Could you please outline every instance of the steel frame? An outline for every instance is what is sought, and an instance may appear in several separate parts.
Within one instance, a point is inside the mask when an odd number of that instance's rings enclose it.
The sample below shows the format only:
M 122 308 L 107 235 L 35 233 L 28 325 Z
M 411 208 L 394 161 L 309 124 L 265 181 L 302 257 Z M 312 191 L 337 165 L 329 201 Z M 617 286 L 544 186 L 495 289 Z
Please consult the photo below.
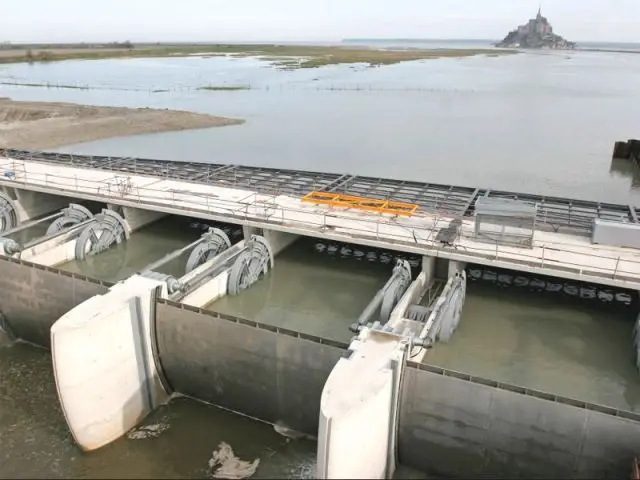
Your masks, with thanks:
M 309 193 L 301 198 L 302 201 L 327 206 L 361 210 L 403 216 L 412 216 L 418 208 L 418 205 L 387 200 L 382 200 L 356 196 L 340 194 L 331 192 L 321 192 L 315 191 Z
M 328 192 L 419 205 L 419 211 L 460 218 L 473 216 L 475 201 L 481 196 L 517 199 L 538 204 L 537 226 L 556 231 L 565 229 L 575 233 L 590 234 L 594 218 L 615 221 L 638 223 L 636 207 L 629 205 L 623 205 L 493 190 L 484 188 L 475 188 L 341 174 L 233 165 L 146 159 L 68 154 L 10 149 L 0 149 L 0 155 L 9 158 L 84 168 L 92 168 L 115 172 L 166 178 L 174 180 L 256 191 L 264 194 L 302 197 L 313 191 Z

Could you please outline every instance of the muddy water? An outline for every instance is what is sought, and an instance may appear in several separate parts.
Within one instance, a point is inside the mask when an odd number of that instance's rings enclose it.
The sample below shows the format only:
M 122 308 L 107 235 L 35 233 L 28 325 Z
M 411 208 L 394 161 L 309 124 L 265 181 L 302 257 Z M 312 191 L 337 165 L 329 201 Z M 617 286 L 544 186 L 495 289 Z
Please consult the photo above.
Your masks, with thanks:
M 95 452 L 82 454 L 75 445 L 60 410 L 53 379 L 49 352 L 23 343 L 10 344 L 0 333 L 0 437 L 2 441 L 0 452 L 0 474 L 7 477 L 88 478 L 201 478 L 212 477 L 208 462 L 224 442 L 230 446 L 241 460 L 251 462 L 260 459 L 254 478 L 314 478 L 317 445 L 314 438 L 291 439 L 278 434 L 272 426 L 183 397 L 175 399 L 151 414 L 142 425 L 127 436 Z M 231 313 L 244 314 L 262 321 L 273 322 L 282 313 L 281 326 L 345 341 L 351 337 L 348 327 L 391 273 L 391 266 L 313 255 L 313 242 L 300 241 L 278 257 L 272 275 L 249 291 L 222 305 Z M 86 275 L 115 281 L 127 271 L 133 271 L 189 241 L 191 236 L 183 231 L 164 237 L 168 226 L 178 226 L 172 218 L 145 228 L 137 233 L 137 244 L 128 241 L 127 266 L 115 276 L 105 269 L 106 263 L 92 265 L 96 270 L 84 269 Z M 400 465 L 396 478 L 428 478 L 424 474 Z M 123 251 L 113 249 L 105 253 L 113 263 Z
M 99 254 L 87 257 L 87 261 L 78 261 L 74 260 L 62 264 L 55 267 L 68 271 L 81 274 L 104 281 L 115 282 L 125 279 L 165 256 L 185 246 L 198 239 L 202 235 L 202 230 L 189 226 L 194 221 L 187 217 L 179 217 L 169 216 L 148 225 L 133 233 L 130 239 Z M 184 275 L 188 252 L 158 269 L 159 272 L 179 277 Z
M 427 355 L 425 362 L 447 368 L 487 378 L 625 410 L 640 411 L 640 379 L 635 363 L 632 339 L 633 328 L 637 313 L 631 308 L 607 306 L 581 300 L 572 300 L 547 294 L 521 291 L 514 288 L 504 289 L 488 284 L 470 282 L 461 320 L 458 328 L 448 344 L 438 343 Z
M 39 238 L 45 235 L 47 229 L 52 221 L 45 221 L 32 226 L 18 231 L 14 233 L 8 234 L 3 235 L 3 237 L 16 241 L 18 244 L 23 245 L 31 241 Z
M 0 433 L 2 447 L 0 451 L 0 476 L 30 478 L 210 478 L 209 461 L 222 442 L 227 443 L 241 460 L 250 461 L 261 459 L 254 477 L 261 478 L 313 478 L 316 452 L 316 441 L 305 439 L 291 440 L 277 433 L 272 426 L 240 416 L 185 398 L 178 398 L 153 412 L 136 431 L 104 448 L 89 454 L 80 452 L 74 444 L 59 407 L 51 370 L 50 352 L 23 344 L 5 344 L 0 347 Z
M 356 321 L 367 305 L 392 274 L 392 264 L 371 263 L 363 260 L 318 254 L 314 251 L 313 239 L 302 238 L 276 257 L 274 269 L 261 281 L 237 296 L 226 296 L 209 304 L 207 309 L 285 328 L 325 338 L 348 343 L 354 334 L 349 330 L 349 326 Z

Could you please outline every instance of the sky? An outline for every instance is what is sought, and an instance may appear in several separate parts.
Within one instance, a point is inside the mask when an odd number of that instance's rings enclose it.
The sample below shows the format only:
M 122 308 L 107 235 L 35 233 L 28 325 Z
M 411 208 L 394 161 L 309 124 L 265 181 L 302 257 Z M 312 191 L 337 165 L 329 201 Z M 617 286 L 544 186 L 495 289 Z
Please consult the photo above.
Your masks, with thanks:
M 102 0 L 0 0 L 0 42 L 90 42 L 125 41 L 339 41 L 345 38 L 499 39 L 537 13 L 538 0 L 178 0 Z M 572 41 L 640 42 L 640 0 L 543 0 L 542 9 L 557 33 Z

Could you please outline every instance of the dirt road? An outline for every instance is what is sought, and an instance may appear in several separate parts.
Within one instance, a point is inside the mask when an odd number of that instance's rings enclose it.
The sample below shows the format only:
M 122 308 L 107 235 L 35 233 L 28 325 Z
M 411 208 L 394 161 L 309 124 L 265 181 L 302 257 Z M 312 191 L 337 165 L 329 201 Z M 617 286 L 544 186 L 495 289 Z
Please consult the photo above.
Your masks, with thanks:
M 29 102 L 20 102 L 0 98 L 0 147 L 32 149 L 44 149 L 114 137 L 148 133 L 227 126 L 241 124 L 244 120 L 232 119 L 182 111 L 85 106 L 67 103 Z

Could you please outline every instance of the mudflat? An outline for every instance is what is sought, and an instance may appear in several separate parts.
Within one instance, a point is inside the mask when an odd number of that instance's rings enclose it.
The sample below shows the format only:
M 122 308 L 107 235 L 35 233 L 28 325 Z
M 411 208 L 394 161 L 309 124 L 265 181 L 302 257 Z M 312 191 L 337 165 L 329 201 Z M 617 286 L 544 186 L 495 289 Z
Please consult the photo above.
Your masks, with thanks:
M 43 149 L 115 137 L 149 133 L 228 126 L 242 124 L 244 120 L 213 116 L 191 112 L 143 108 L 135 109 L 116 107 L 106 107 L 86 106 L 68 103 L 26 102 L 0 98 L 0 148 Z

